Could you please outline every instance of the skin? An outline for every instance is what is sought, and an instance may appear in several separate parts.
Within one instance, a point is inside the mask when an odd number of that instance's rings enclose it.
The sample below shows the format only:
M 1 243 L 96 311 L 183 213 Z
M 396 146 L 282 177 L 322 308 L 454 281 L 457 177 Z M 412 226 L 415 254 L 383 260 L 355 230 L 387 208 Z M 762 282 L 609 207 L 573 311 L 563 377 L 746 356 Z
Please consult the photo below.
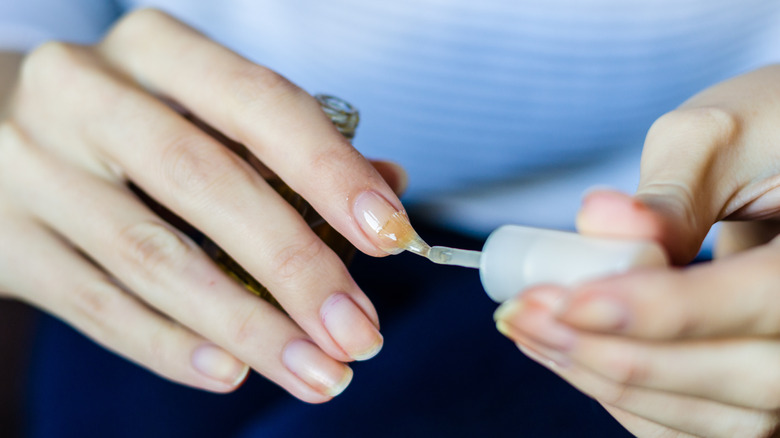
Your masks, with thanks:
M 660 118 L 648 132 L 642 159 L 640 187 L 633 196 L 602 189 L 586 196 L 578 218 L 578 229 L 585 234 L 653 239 L 661 243 L 677 266 L 683 266 L 694 257 L 707 231 L 716 221 L 724 220 L 715 260 L 684 267 L 648 269 L 594 281 L 568 290 L 551 285 L 526 291 L 497 312 L 498 326 L 527 354 L 599 402 L 632 433 L 645 437 L 767 437 L 777 435 L 780 404 L 780 373 L 776 364 L 780 358 L 780 248 L 777 244 L 780 171 L 780 66 L 770 66 L 721 83 L 693 97 L 679 108 Z
M 275 72 L 249 62 L 174 19 L 156 10 L 139 10 L 121 19 L 96 46 L 78 46 L 54 42 L 45 44 L 26 56 L 3 54 L 0 96 L 6 95 L 0 135 L 0 296 L 17 299 L 56 315 L 107 348 L 168 379 L 205 390 L 220 392 L 233 391 L 242 381 L 211 379 L 193 367 L 193 353 L 203 346 L 214 347 L 237 372 L 244 363 L 304 401 L 320 404 L 333 395 L 301 380 L 283 364 L 283 351 L 292 340 L 309 340 L 323 353 L 329 370 L 348 369 L 342 363 L 353 360 L 344 345 L 372 338 L 379 325 L 371 302 L 350 277 L 341 261 L 255 172 L 223 146 L 181 117 L 167 102 L 175 101 L 232 139 L 244 143 L 254 155 L 305 197 L 329 223 L 363 252 L 377 256 L 386 255 L 354 219 L 350 201 L 368 189 L 401 206 L 392 188 L 401 189 L 405 177 L 397 165 L 368 162 L 336 131 L 313 98 Z M 158 218 L 127 189 L 128 180 L 211 237 L 272 292 L 289 316 L 247 292 L 226 275 L 187 237 Z M 352 300 L 365 322 L 349 332 L 350 339 L 335 340 L 324 323 L 323 305 L 334 295 Z

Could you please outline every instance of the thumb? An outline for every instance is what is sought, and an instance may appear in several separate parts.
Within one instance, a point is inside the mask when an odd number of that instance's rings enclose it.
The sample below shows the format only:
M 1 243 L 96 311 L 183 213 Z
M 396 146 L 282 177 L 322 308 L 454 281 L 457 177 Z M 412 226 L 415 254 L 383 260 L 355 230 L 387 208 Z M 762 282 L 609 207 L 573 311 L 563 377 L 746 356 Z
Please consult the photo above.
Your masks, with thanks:
M 709 229 L 722 215 L 721 211 L 732 191 L 731 179 L 722 177 L 728 174 L 728 167 L 723 150 L 733 144 L 738 130 L 727 113 L 709 108 L 679 109 L 663 116 L 653 124 L 646 138 L 642 157 L 639 187 L 633 196 L 609 190 L 594 190 L 585 196 L 577 221 L 578 230 L 584 234 L 655 240 L 664 247 L 671 262 L 678 265 L 688 263 L 696 256 Z
M 640 190 L 634 196 L 611 190 L 603 189 L 591 191 L 586 195 L 577 218 L 577 227 L 580 233 L 600 236 L 630 238 L 656 241 L 664 248 L 673 264 L 685 264 L 695 257 L 710 226 L 699 223 L 686 196 L 678 194 L 676 189 L 659 190 L 657 186 L 652 193 Z
M 780 214 L 780 180 L 777 175 L 780 157 L 775 146 L 779 133 L 777 121 L 780 117 L 780 66 L 770 66 L 725 81 L 707 89 L 688 100 L 679 108 L 664 115 L 655 122 L 647 134 L 642 157 L 639 188 L 633 197 L 610 191 L 595 191 L 586 197 L 579 216 L 578 227 L 582 233 L 652 239 L 664 246 L 674 264 L 684 264 L 694 257 L 713 222 L 723 218 L 740 220 L 777 219 Z

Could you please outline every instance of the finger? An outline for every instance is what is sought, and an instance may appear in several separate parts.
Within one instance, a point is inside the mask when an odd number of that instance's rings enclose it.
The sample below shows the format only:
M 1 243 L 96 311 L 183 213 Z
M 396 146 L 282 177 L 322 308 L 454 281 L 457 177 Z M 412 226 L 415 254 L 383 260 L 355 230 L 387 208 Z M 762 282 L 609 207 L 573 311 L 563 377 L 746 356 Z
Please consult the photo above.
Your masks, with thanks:
M 635 436 L 640 437 L 664 437 L 687 438 L 694 438 L 696 436 L 673 430 L 664 426 L 607 404 L 601 403 L 604 408 L 622 425 L 631 433 Z
M 70 248 L 50 233 L 27 219 L 11 221 L 4 214 L 0 219 L 4 244 L 16 250 L 0 252 L 0 290 L 14 291 L 18 298 L 45 310 L 64 320 L 103 346 L 168 379 L 191 386 L 215 392 L 233 391 L 246 378 L 248 367 L 230 354 L 198 335 L 152 311 L 111 281 L 106 275 L 84 260 Z
M 363 219 L 367 208 L 375 207 L 367 213 L 380 214 L 382 220 L 390 220 L 390 212 L 403 211 L 400 201 L 374 168 L 340 135 L 312 97 L 276 73 L 248 61 L 166 15 L 152 10 L 145 10 L 130 15 L 113 30 L 99 48 L 113 64 L 153 90 L 171 97 L 230 138 L 244 144 L 293 189 L 300 194 L 337 230 L 364 252 L 375 255 L 384 255 L 397 247 L 394 242 L 379 238 L 369 222 Z M 378 204 L 360 202 L 361 196 L 367 194 Z
M 674 263 L 684 264 L 693 258 L 712 224 L 721 219 L 763 219 L 777 214 L 777 190 L 775 162 L 778 154 L 775 148 L 767 148 L 767 135 L 776 131 L 776 121 L 780 114 L 780 107 L 776 104 L 780 89 L 777 85 L 780 68 L 771 66 L 729 80 L 708 89 L 689 100 L 678 109 L 659 118 L 648 132 L 643 151 L 639 186 L 633 199 L 604 191 L 594 193 L 586 199 L 578 221 L 579 230 L 587 233 L 653 239 L 664 245 Z
M 577 217 L 577 227 L 583 234 L 647 239 L 659 242 L 666 250 L 673 264 L 686 264 L 694 258 L 710 228 L 719 218 L 721 206 L 725 203 L 732 187 L 712 180 L 724 169 L 713 165 L 719 151 L 735 141 L 736 127 L 726 113 L 701 110 L 680 110 L 668 114 L 656 121 L 648 133 L 643 150 L 639 186 L 634 197 L 611 190 L 595 190 L 586 196 Z
M 706 225 L 693 215 L 694 208 L 688 200 L 686 192 L 682 188 L 672 187 L 662 190 L 658 187 L 653 187 L 658 192 L 651 196 L 645 191 L 633 196 L 609 190 L 597 190 L 587 193 L 577 217 L 577 230 L 583 234 L 611 237 L 641 239 L 659 242 L 666 251 L 673 264 L 686 264 L 695 257 L 711 224 Z
M 335 360 L 307 341 L 307 337 L 295 323 L 270 304 L 250 294 L 219 270 L 193 242 L 155 216 L 125 189 L 74 168 L 62 166 L 45 154 L 35 155 L 36 148 L 29 147 L 15 157 L 15 162 L 27 170 L 15 179 L 14 194 L 22 204 L 43 221 L 65 235 L 93 259 L 97 260 L 126 286 L 154 308 L 187 326 L 242 360 L 301 399 L 312 402 L 322 402 L 340 393 L 348 384 L 352 374 L 349 368 Z M 57 184 L 50 184 L 49 175 L 57 175 Z M 45 200 L 35 195 L 43 192 L 43 187 L 47 187 Z
M 646 436 L 663 436 L 686 437 L 693 437 L 694 435 L 687 434 L 670 428 L 603 402 L 604 401 L 597 400 L 619 423 L 635 436 L 645 437 Z M 517 334 L 516 345 L 521 352 L 528 357 L 538 363 L 554 371 L 562 365 L 551 359 L 549 354 L 542 353 L 545 347 L 541 345 L 532 346 L 536 342 Z M 508 332 L 505 334 L 516 336 Z M 585 393 L 591 397 L 592 394 Z
M 292 317 L 324 351 L 338 360 L 365 359 L 377 354 L 382 344 L 375 310 L 369 300 L 353 281 L 339 257 L 318 238 L 298 213 L 243 161 L 158 100 L 117 78 L 80 52 L 49 55 L 59 57 L 54 65 L 67 65 L 71 73 L 69 87 L 82 93 L 71 93 L 67 99 L 51 102 L 68 113 L 60 117 L 70 120 L 73 126 L 67 130 L 83 133 L 83 139 L 73 139 L 91 145 L 94 154 L 103 158 L 110 168 L 119 169 L 160 203 L 168 207 L 212 239 L 270 291 Z M 147 251 L 164 251 L 141 263 L 147 265 L 154 262 L 154 257 L 168 255 L 171 263 L 182 263 L 174 258 L 193 253 L 168 254 L 165 243 L 181 249 L 180 240 L 168 230 L 140 220 L 127 228 L 115 230 L 131 246 L 141 244 L 139 237 L 157 237 Z M 136 260 L 136 269 L 148 269 Z M 72 147 L 68 142 L 61 149 Z M 247 312 L 261 304 L 243 310 Z
M 716 243 L 714 252 L 715 258 L 720 258 L 750 249 L 754 247 L 768 243 L 780 233 L 780 222 L 773 220 L 767 220 L 761 221 L 758 220 L 754 221 L 727 221 L 722 223 L 720 229 Z
M 720 336 L 773 335 L 780 333 L 780 296 L 776 292 L 780 279 L 776 267 L 780 261 L 780 252 L 777 245 L 771 244 L 731 257 L 681 270 L 657 270 L 632 273 L 621 276 L 594 281 L 577 288 L 566 295 L 557 306 L 556 312 L 561 320 L 575 327 L 586 330 L 616 333 L 642 338 L 667 339 Z
M 564 354 L 577 364 L 621 385 L 650 389 L 690 396 L 758 410 L 773 411 L 780 408 L 780 389 L 775 382 L 780 382 L 780 371 L 773 364 L 780 360 L 780 345 L 772 340 L 748 340 L 738 339 L 667 343 L 649 343 L 616 337 L 580 334 L 572 349 Z
M 769 365 L 780 361 L 780 344 L 773 339 L 747 339 L 737 338 L 663 342 L 651 342 L 609 335 L 600 335 L 574 330 L 557 320 L 553 312 L 556 298 L 554 290 L 540 288 L 529 291 L 522 305 L 501 309 L 498 313 L 498 328 L 507 334 L 533 340 L 553 350 L 560 363 L 574 363 L 620 385 L 642 388 L 702 398 L 732 405 L 770 411 L 780 408 L 780 387 L 774 388 L 774 382 L 780 382 L 780 371 Z
M 717 437 L 752 436 L 765 436 L 776 427 L 776 418 L 770 413 L 726 405 L 706 400 L 618 384 L 574 363 L 551 359 L 556 357 L 556 352 L 533 340 L 517 335 L 518 347 L 522 346 L 531 358 L 549 368 L 578 389 L 601 403 L 617 408 L 653 423 L 658 424 L 670 429 L 696 436 Z
M 775 367 L 756 365 L 774 363 L 780 359 L 780 345 L 772 340 L 749 340 L 739 339 L 692 341 L 677 341 L 670 343 L 649 342 L 612 336 L 598 335 L 573 330 L 556 320 L 549 305 L 550 297 L 539 297 L 541 290 L 535 290 L 521 308 L 500 314 L 499 325 L 505 333 L 537 341 L 556 353 L 559 362 L 576 364 L 620 385 L 649 389 L 718 401 L 723 403 L 763 410 L 773 410 L 780 407 L 780 388 L 772 388 L 773 382 L 780 381 L 780 373 Z

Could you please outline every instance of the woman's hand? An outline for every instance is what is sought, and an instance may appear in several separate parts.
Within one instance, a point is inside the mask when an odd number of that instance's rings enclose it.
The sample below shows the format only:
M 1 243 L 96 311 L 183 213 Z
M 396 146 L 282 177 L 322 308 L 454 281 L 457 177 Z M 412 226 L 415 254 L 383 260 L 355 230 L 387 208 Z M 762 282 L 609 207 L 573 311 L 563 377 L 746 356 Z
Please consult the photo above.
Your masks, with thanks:
M 206 390 L 224 392 L 237 388 L 250 366 L 305 402 L 325 402 L 345 388 L 353 373 L 343 362 L 371 358 L 382 346 L 376 312 L 366 295 L 357 287 L 338 257 L 314 234 L 298 214 L 243 161 L 156 97 L 174 102 L 248 149 L 314 206 L 323 217 L 363 252 L 382 256 L 387 245 L 367 228 L 366 217 L 382 218 L 403 207 L 381 175 L 336 130 L 312 97 L 274 72 L 247 61 L 161 12 L 143 9 L 124 18 L 94 48 L 49 42 L 26 57 L 0 131 L 0 292 L 51 312 L 103 345 L 169 379 Z M 252 295 L 227 276 L 186 236 L 155 215 L 127 187 L 128 180 L 210 237 L 271 291 L 290 316 Z M 391 166 L 380 166 L 389 177 L 403 177 Z
M 581 233 L 653 239 L 664 245 L 673 261 L 680 266 L 692 260 L 711 225 L 722 219 L 743 221 L 724 224 L 717 260 L 688 267 L 639 271 L 587 283 L 572 290 L 549 286 L 532 289 L 497 310 L 498 325 L 522 350 L 601 403 L 630 431 L 640 436 L 769 437 L 778 431 L 780 404 L 780 260 L 780 244 L 769 241 L 777 234 L 780 200 L 780 66 L 761 69 L 706 90 L 656 122 L 648 134 L 643 155 L 640 187 L 633 197 L 609 191 L 597 191 L 586 197 L 577 222 Z

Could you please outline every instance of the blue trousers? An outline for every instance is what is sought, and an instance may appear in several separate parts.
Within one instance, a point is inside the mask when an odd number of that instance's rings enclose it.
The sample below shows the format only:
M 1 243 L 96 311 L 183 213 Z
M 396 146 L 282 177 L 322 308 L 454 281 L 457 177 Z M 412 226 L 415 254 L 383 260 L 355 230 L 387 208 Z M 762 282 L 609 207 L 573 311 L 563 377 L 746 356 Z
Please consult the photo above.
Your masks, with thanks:
M 374 301 L 380 316 L 385 342 L 384 350 L 373 360 L 354 364 L 355 378 L 347 390 L 331 402 L 321 405 L 309 405 L 293 398 L 255 373 L 238 391 L 227 395 L 210 394 L 168 382 L 106 351 L 51 317 L 44 317 L 38 325 L 28 393 L 28 437 L 242 437 L 476 437 L 499 436 L 548 437 L 625 437 L 630 435 L 597 404 L 542 367 L 523 356 L 511 342 L 496 332 L 491 315 L 496 306 L 482 291 L 476 270 L 435 265 L 417 256 L 404 254 L 379 260 L 358 255 L 350 267 L 357 282 Z M 421 235 L 431 243 L 478 249 L 481 243 L 451 233 L 422 228 Z

